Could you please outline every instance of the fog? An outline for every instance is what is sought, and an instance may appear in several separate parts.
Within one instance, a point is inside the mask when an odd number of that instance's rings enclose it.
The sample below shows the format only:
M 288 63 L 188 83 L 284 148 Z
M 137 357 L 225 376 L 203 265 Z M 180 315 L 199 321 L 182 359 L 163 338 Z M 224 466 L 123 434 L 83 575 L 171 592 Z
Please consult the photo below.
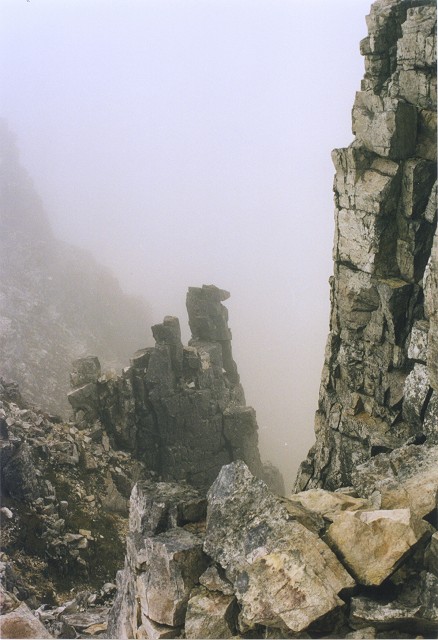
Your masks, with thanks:
M 125 290 L 148 299 L 155 323 L 167 315 L 179 316 L 186 341 L 189 337 L 185 306 L 186 287 L 213 283 L 232 292 L 228 305 L 234 352 L 248 403 L 257 410 L 262 457 L 278 464 L 289 487 L 299 464 L 313 441 L 313 422 L 328 326 L 333 218 L 331 149 L 351 143 L 351 106 L 364 71 L 358 43 L 366 35 L 365 16 L 369 12 L 370 0 L 17 0 L 2 0 L 0 7 L 0 114 L 16 134 L 22 162 L 35 182 L 57 237 L 89 250 L 116 274 Z M 151 342 L 151 330 L 145 326 L 145 341 Z

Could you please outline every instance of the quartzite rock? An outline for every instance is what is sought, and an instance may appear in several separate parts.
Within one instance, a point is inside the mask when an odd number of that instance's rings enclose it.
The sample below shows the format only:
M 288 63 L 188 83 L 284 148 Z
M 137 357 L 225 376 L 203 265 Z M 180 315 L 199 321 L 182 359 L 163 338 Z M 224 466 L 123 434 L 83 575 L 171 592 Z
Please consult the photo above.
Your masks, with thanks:
M 324 542 L 295 520 L 291 520 L 288 513 L 279 500 L 270 494 L 265 484 L 253 477 L 244 463 L 237 462 L 224 467 L 208 493 L 207 529 L 204 550 L 226 569 L 227 576 L 234 585 L 241 610 L 239 618 L 241 629 L 253 628 L 259 624 L 299 632 L 344 603 L 338 596 L 340 591 L 354 587 L 354 581 Z
M 138 576 L 136 585 L 142 612 L 153 621 L 164 625 L 176 627 L 183 624 L 186 610 L 191 590 L 198 582 L 199 577 L 204 571 L 207 565 L 207 560 L 202 550 L 202 541 L 196 536 L 181 528 L 176 528 L 144 540 L 144 550 L 142 554 L 145 570 Z
M 209 638 L 231 638 L 235 636 L 235 624 L 237 609 L 236 600 L 234 596 L 216 592 L 213 593 L 205 589 L 201 589 L 190 598 L 187 609 L 187 613 L 185 623 L 185 637 L 198 639 Z
M 368 36 L 361 42 L 361 52 L 365 58 L 365 76 L 355 100 L 352 117 L 355 140 L 348 148 L 334 150 L 335 235 L 330 327 L 315 425 L 316 441 L 298 475 L 295 491 L 320 487 L 331 490 L 351 484 L 351 472 L 379 452 L 398 448 L 411 438 L 426 435 L 428 444 L 437 440 L 438 420 L 431 407 L 431 388 L 438 389 L 438 239 L 436 227 L 436 7 L 428 0 L 413 3 L 400 0 L 376 0 L 367 18 Z
M 428 524 L 412 515 L 409 509 L 362 511 L 357 512 L 347 511 L 336 516 L 327 533 L 327 541 L 359 583 L 366 585 L 380 585 L 388 576 L 392 574 L 408 554 L 413 551 L 416 544 L 426 536 L 430 534 L 430 528 Z
M 437 507 L 438 479 L 438 446 L 410 445 L 395 450 L 389 454 L 379 454 L 353 471 L 351 479 L 360 496 L 368 497 L 377 492 L 381 495 L 381 509 L 392 509 L 409 508 L 413 514 L 419 517 L 423 517 L 434 512 Z
M 186 610 L 191 591 L 207 568 L 208 562 L 202 548 L 202 539 L 190 532 L 188 528 L 196 529 L 197 523 L 205 518 L 206 500 L 192 487 L 170 483 L 142 481 L 136 484 L 132 490 L 130 502 L 130 533 L 128 534 L 125 567 L 117 576 L 117 595 L 109 617 L 108 636 L 116 638 L 145 637 L 141 634 L 158 638 L 177 637 L 179 627 L 183 625 Z
M 361 498 L 356 498 L 340 492 L 331 492 L 319 489 L 310 489 L 310 490 L 293 495 L 289 498 L 293 503 L 297 502 L 310 511 L 318 514 L 328 520 L 332 521 L 340 513 L 344 511 L 355 511 L 368 509 L 372 506 L 369 500 Z

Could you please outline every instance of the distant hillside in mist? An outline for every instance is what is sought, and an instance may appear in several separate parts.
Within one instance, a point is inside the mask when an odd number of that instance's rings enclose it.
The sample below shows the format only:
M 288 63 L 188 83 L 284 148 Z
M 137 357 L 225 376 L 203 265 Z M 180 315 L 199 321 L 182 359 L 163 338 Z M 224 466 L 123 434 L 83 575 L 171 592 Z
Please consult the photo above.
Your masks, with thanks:
M 4 123 L 0 123 L 0 375 L 19 383 L 23 394 L 26 399 L 51 412 L 63 412 L 68 409 L 66 394 L 69 388 L 69 373 L 72 360 L 85 354 L 97 354 L 106 368 L 124 366 L 134 351 L 146 345 L 150 330 L 149 312 L 145 302 L 124 294 L 114 276 L 94 260 L 90 254 L 56 239 L 53 234 L 42 204 L 30 177 L 20 163 L 14 138 Z

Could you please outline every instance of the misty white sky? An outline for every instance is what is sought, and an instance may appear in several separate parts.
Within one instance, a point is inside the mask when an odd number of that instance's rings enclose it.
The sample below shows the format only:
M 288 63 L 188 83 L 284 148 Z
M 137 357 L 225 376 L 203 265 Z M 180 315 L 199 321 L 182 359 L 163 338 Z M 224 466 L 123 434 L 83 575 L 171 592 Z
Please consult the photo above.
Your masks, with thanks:
M 185 300 L 186 287 L 212 283 L 231 292 L 229 307 L 234 352 L 248 401 L 257 411 L 263 455 L 279 464 L 290 486 L 297 467 L 313 441 L 313 421 L 328 325 L 333 216 L 331 149 L 352 142 L 350 110 L 364 70 L 358 42 L 366 35 L 365 18 L 371 0 L 32 0 L 0 0 L 0 112 L 17 136 L 22 161 L 34 180 L 58 237 L 86 248 L 115 272 L 126 290 L 144 296 L 152 306 L 154 322 L 160 322 L 164 315 L 179 315 L 187 338 Z M 150 339 L 150 329 L 145 327 L 145 341 Z

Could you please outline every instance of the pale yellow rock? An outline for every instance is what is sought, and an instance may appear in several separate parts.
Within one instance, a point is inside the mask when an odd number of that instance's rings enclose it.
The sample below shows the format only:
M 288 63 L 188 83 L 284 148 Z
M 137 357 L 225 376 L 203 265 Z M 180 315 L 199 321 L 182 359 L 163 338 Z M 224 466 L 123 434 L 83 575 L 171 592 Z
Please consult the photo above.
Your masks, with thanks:
M 345 603 L 337 594 L 344 589 L 353 589 L 355 582 L 325 543 L 299 523 L 294 522 L 292 526 L 285 526 L 278 529 L 278 540 L 272 552 L 262 547 L 243 567 L 235 582 L 238 587 L 237 596 L 242 609 L 240 617 L 240 622 L 243 628 L 252 628 L 255 623 L 290 630 L 296 633 L 305 630 L 311 622 L 318 619 Z
M 426 522 L 412 515 L 410 509 L 395 509 L 353 512 L 347 511 L 335 517 L 327 532 L 327 539 L 330 545 L 343 559 L 345 565 L 355 577 L 359 583 L 366 585 L 380 585 L 387 577 L 393 573 L 401 562 L 424 536 L 428 535 L 430 527 Z
M 332 492 L 321 489 L 312 489 L 293 495 L 289 499 L 293 502 L 297 502 L 307 509 L 318 514 L 331 521 L 340 513 L 344 511 L 353 511 L 369 509 L 373 506 L 369 500 L 362 498 L 357 498 L 338 492 Z

